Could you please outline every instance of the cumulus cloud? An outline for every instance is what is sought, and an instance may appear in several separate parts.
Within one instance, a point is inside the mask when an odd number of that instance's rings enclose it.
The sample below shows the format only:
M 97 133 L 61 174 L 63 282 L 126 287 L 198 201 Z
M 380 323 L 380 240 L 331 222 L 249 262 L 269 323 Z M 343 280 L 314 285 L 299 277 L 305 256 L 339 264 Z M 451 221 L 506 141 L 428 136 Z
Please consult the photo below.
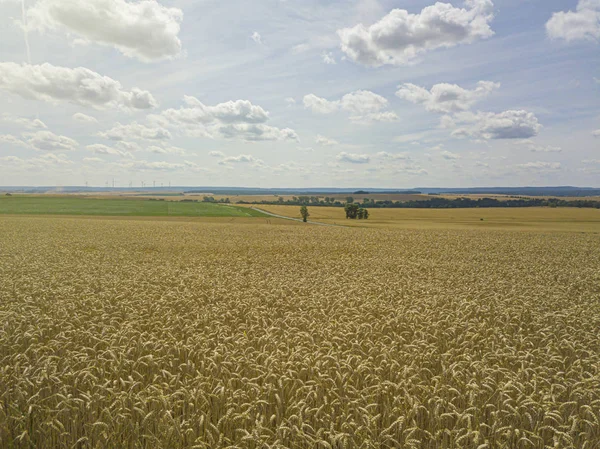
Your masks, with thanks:
M 547 153 L 551 153 L 555 152 L 557 153 L 562 152 L 562 148 L 557 146 L 545 145 L 538 144 L 533 141 L 529 139 L 525 139 L 527 140 L 517 141 L 516 144 L 524 146 L 530 151 L 532 152 Z
M 80 37 L 79 41 L 90 42 L 113 47 L 126 56 L 147 62 L 176 58 L 182 51 L 182 45 L 178 36 L 184 12 L 177 8 L 168 8 L 153 0 L 145 0 L 134 2 L 122 0 L 40 0 L 28 10 L 29 28 L 43 32 L 47 30 L 62 30 Z
M 331 113 L 339 110 L 343 110 L 355 114 L 363 114 L 376 112 L 387 107 L 388 103 L 387 99 L 370 91 L 358 90 L 345 95 L 339 100 L 330 101 L 319 97 L 313 94 L 309 94 L 304 97 L 303 101 L 305 108 L 310 109 L 313 113 L 326 114 Z
M 214 157 L 225 157 L 225 154 L 223 152 L 219 151 L 211 151 L 210 153 L 209 151 L 209 156 Z
M 0 161 L 5 165 L 8 165 L 18 170 L 44 170 L 50 168 L 55 169 L 65 168 L 65 166 L 69 166 L 74 164 L 73 161 L 69 160 L 65 154 L 55 154 L 49 153 L 36 157 L 26 159 L 14 156 L 0 157 Z
M 592 134 L 594 137 L 600 137 L 600 129 L 593 131 Z
M 10 114 L 4 113 L 0 118 L 0 120 L 4 122 L 13 124 L 24 128 L 31 129 L 47 129 L 47 127 L 42 121 L 38 119 L 34 119 L 23 117 L 15 116 Z
M 376 153 L 377 157 L 386 160 L 409 160 L 411 159 L 409 155 L 405 153 L 391 153 L 383 151 Z
M 162 126 L 173 128 L 189 136 L 214 138 L 218 137 L 244 140 L 249 141 L 299 141 L 298 136 L 294 130 L 287 128 L 281 129 L 265 124 L 269 119 L 269 113 L 259 106 L 253 105 L 250 101 L 244 100 L 230 101 L 212 106 L 207 106 L 194 97 L 186 96 L 184 100 L 186 107 L 165 110 L 161 114 L 149 116 L 149 120 Z
M 98 123 L 97 119 L 91 116 L 81 113 L 76 113 L 72 116 L 73 120 L 74 120 L 80 123 L 87 124 L 91 124 Z
M 561 164 L 557 162 L 545 162 L 537 161 L 535 162 L 530 162 L 522 164 L 518 164 L 516 167 L 519 169 L 531 171 L 553 171 L 561 169 Z
M 303 101 L 304 107 L 311 110 L 313 113 L 322 114 L 329 114 L 338 111 L 340 107 L 339 101 L 330 101 L 312 94 L 304 95 Z
M 242 154 L 242 155 L 226 157 L 220 162 L 226 164 L 229 163 L 251 163 L 256 162 L 256 159 L 251 155 L 247 155 Z
M 370 91 L 360 90 L 346 94 L 340 100 L 329 100 L 310 94 L 304 96 L 303 101 L 304 107 L 317 114 L 329 114 L 338 111 L 344 111 L 351 114 L 350 119 L 355 122 L 363 123 L 396 121 L 398 117 L 394 112 L 388 111 L 382 111 L 389 106 L 388 100 L 381 96 Z
M 332 53 L 330 52 L 323 52 L 321 56 L 324 63 L 330 65 L 335 65 L 336 63 L 336 61 Z
M 283 129 L 261 124 L 255 124 L 242 123 L 238 124 L 232 124 L 221 126 L 218 130 L 221 136 L 231 139 L 239 139 L 252 142 L 255 141 L 299 141 L 299 137 L 294 130 L 287 128 Z
M 28 147 L 27 143 L 20 139 L 12 135 L 4 135 L 0 134 L 0 143 L 12 146 L 27 147 Z
M 126 158 L 131 158 L 133 157 L 131 153 L 126 151 L 122 151 L 102 144 L 95 144 L 86 146 L 86 149 L 98 155 L 105 155 L 116 156 Z
M 370 156 L 363 154 L 357 154 L 344 152 L 340 152 L 336 157 L 337 161 L 356 164 L 364 164 L 370 162 Z
M 260 34 L 256 31 L 251 35 L 251 39 L 258 44 L 262 44 L 262 38 Z
M 49 131 L 39 131 L 35 133 L 25 133 L 26 143 L 33 149 L 41 151 L 73 151 L 77 149 L 79 145 L 78 142 L 73 139 L 63 136 L 57 135 Z
M 400 65 L 409 63 L 422 53 L 436 49 L 452 47 L 461 44 L 466 44 L 490 37 L 494 34 L 489 24 L 493 18 L 493 4 L 491 0 L 465 0 L 465 8 L 455 7 L 448 3 L 439 2 L 425 8 L 420 13 L 412 14 L 403 9 L 395 9 L 374 24 L 368 27 L 362 24 L 338 30 L 342 50 L 351 60 L 367 66 Z
M 455 160 L 460 159 L 460 156 L 457 154 L 446 150 L 441 152 L 441 155 L 444 159 L 449 160 Z
M 157 146 L 149 146 L 147 149 L 149 152 L 157 154 L 170 154 L 185 155 L 186 151 L 183 149 L 178 147 L 170 146 L 163 146 L 165 147 Z
M 334 139 L 329 138 L 321 135 L 317 135 L 315 142 L 320 145 L 325 146 L 335 146 L 339 144 L 339 142 Z
M 501 113 L 481 112 L 476 113 L 468 112 L 459 113 L 451 117 L 446 115 L 443 124 L 446 127 L 457 127 L 451 134 L 456 137 L 471 137 L 485 139 L 527 139 L 538 135 L 542 127 L 539 123 L 537 118 L 533 113 L 523 110 L 509 110 Z
M 98 136 L 108 139 L 117 141 L 136 140 L 147 140 L 151 141 L 158 140 L 158 141 L 171 139 L 171 133 L 166 129 L 158 127 L 148 127 L 144 125 L 135 122 L 125 125 L 118 123 L 111 129 L 107 131 L 98 133 Z
M 442 83 L 434 85 L 431 90 L 409 83 L 401 85 L 395 95 L 412 103 L 423 105 L 427 111 L 441 113 L 451 113 L 465 111 L 469 110 L 475 103 L 500 87 L 500 84 L 488 81 L 480 81 L 474 90 L 465 89 L 455 84 Z
M 550 19 L 546 24 L 546 30 L 549 37 L 555 39 L 563 39 L 569 42 L 577 40 L 587 40 L 596 41 L 600 40 L 600 0 L 579 0 L 575 11 L 559 12 L 554 13 Z
M 124 90 L 119 82 L 82 67 L 72 69 L 63 67 L 59 67 L 46 63 L 40 65 L 18 64 L 10 62 L 0 62 L 0 89 L 13 93 L 27 99 L 40 100 L 55 103 L 63 101 L 82 106 L 98 109 L 106 109 L 117 108 L 129 110 L 139 109 L 143 110 L 157 107 L 157 103 L 150 92 L 134 88 L 130 91 Z

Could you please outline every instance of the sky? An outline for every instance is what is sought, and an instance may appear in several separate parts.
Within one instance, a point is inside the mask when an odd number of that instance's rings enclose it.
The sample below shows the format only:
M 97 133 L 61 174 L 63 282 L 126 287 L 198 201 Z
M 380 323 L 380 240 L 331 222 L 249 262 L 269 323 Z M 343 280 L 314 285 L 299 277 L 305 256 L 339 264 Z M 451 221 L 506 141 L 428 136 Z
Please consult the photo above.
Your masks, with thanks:
M 467 0 L 436 3 L 430 0 L 140 0 L 0 0 L 0 186 L 96 186 L 139 187 L 143 185 L 281 187 L 376 187 L 383 188 L 577 185 L 600 188 L 600 0 Z

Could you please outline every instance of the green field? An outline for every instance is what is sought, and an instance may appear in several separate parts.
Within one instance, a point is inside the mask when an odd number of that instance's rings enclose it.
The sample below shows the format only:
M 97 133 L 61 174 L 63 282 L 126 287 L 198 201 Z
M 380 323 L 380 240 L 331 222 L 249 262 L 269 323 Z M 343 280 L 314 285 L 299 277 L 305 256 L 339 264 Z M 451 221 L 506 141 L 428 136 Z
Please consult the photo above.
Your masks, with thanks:
M 252 209 L 233 206 L 205 203 L 158 201 L 131 199 L 108 199 L 30 196 L 14 196 L 10 197 L 0 197 L 0 214 L 88 215 L 101 216 L 163 216 L 186 217 L 263 217 L 263 214 Z

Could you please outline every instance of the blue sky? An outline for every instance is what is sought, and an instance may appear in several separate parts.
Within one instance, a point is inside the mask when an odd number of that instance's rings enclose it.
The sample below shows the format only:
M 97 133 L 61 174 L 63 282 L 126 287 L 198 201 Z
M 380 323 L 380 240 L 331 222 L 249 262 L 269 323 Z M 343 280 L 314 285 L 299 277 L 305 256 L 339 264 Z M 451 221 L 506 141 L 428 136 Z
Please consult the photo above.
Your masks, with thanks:
M 473 0 L 436 3 L 429 1 L 330 1 L 304 0 L 226 1 L 24 0 L 0 0 L 0 185 L 103 185 L 114 178 L 119 186 L 150 184 L 280 187 L 361 187 L 573 185 L 600 186 L 600 0 Z

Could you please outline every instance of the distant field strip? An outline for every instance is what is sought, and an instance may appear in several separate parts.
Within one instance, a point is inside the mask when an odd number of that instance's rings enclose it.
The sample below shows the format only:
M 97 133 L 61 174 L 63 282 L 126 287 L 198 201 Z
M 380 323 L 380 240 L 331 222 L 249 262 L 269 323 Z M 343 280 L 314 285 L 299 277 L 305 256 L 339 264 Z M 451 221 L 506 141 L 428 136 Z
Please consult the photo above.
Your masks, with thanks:
M 267 215 L 255 210 L 234 206 L 208 203 L 159 201 L 124 199 L 103 199 L 56 197 L 0 197 L 0 214 L 54 215 L 85 215 L 108 216 L 162 216 L 185 217 L 264 217 Z
M 437 229 L 466 229 L 556 232 L 575 232 L 600 233 L 600 210 L 577 208 L 546 208 L 542 207 L 522 208 L 488 208 L 446 209 L 370 209 L 370 218 L 366 220 L 346 220 L 343 207 L 309 207 L 310 219 L 321 223 L 374 228 Z M 271 214 L 294 218 L 300 218 L 300 208 L 296 206 L 280 205 L 261 205 L 260 209 Z

